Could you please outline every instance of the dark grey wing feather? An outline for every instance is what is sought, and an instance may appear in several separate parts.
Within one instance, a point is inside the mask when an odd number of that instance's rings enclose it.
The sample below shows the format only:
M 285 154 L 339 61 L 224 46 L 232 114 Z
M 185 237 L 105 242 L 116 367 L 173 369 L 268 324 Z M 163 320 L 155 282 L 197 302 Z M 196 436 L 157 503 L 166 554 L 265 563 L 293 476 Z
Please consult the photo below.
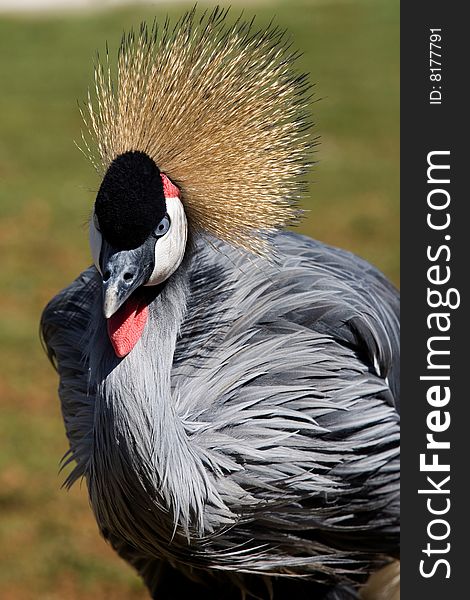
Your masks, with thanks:
M 91 308 L 101 287 L 101 282 L 95 267 L 90 267 L 85 271 L 70 285 L 53 298 L 43 311 L 40 328 L 42 339 L 49 358 L 60 376 L 59 390 L 62 412 L 70 447 L 64 458 L 64 466 L 75 460 L 76 465 L 67 478 L 65 485 L 70 486 L 79 478 L 84 475 L 91 451 L 94 404 L 95 400 L 94 390 L 89 387 L 88 364 L 85 352 L 87 345 L 85 337 L 89 325 Z

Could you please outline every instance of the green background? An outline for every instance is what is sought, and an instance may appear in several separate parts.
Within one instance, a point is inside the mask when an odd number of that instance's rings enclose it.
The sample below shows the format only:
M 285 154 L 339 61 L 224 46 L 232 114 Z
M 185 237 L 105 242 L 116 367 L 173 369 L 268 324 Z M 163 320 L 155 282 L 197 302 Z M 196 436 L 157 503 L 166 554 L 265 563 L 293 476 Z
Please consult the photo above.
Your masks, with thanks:
M 105 39 L 115 51 L 123 30 L 149 17 L 180 14 L 189 5 L 179 4 L 40 16 L 0 16 L 0 399 L 0 599 L 147 598 L 139 580 L 100 538 L 88 506 L 85 485 L 77 485 L 68 493 L 59 488 L 64 476 L 58 473 L 59 460 L 67 448 L 56 392 L 57 380 L 41 349 L 38 334 L 39 316 L 45 303 L 90 263 L 85 224 L 99 183 L 90 165 L 72 143 L 80 138 L 81 123 L 76 100 L 83 101 L 91 81 L 94 51 L 104 49 Z M 396 0 L 293 1 L 250 3 L 244 7 L 247 18 L 257 13 L 259 24 L 266 24 L 274 14 L 279 25 L 289 28 L 295 46 L 304 52 L 299 67 L 310 72 L 316 95 L 312 108 L 316 134 L 320 136 L 309 194 L 303 204 L 309 212 L 300 229 L 311 236 L 358 253 L 374 263 L 398 285 L 399 89 L 399 8 Z M 232 1 L 234 15 L 241 9 Z

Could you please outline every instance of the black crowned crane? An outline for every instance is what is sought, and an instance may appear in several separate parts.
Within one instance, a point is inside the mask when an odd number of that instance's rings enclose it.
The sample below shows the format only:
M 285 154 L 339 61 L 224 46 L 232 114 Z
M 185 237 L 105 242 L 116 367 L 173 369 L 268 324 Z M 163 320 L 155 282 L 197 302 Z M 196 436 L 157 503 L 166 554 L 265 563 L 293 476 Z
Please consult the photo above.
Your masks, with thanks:
M 96 98 L 88 101 L 85 150 L 103 177 L 89 222 L 93 265 L 48 303 L 42 318 L 42 334 L 49 355 L 60 376 L 59 392 L 70 449 L 64 462 L 75 463 L 66 485 L 85 477 L 91 504 L 102 535 L 139 572 L 153 597 L 162 600 L 202 593 L 205 599 L 260 598 L 354 599 L 367 576 L 398 557 L 399 515 L 398 294 L 391 284 L 371 265 L 349 253 L 281 229 L 295 221 L 312 142 L 306 117 L 308 83 L 294 68 L 295 59 L 282 33 L 272 26 L 260 32 L 240 20 L 227 26 L 226 12 L 217 9 L 199 19 L 192 10 L 177 23 L 125 36 L 119 52 L 116 83 L 107 60 L 96 68 Z

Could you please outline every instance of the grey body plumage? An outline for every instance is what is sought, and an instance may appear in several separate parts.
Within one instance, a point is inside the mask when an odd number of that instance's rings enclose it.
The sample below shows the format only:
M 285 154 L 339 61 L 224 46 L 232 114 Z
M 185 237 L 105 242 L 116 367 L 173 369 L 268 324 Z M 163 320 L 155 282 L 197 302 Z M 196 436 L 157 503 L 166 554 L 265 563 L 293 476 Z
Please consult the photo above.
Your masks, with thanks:
M 188 578 L 238 587 L 265 597 L 274 583 L 275 598 L 286 595 L 285 586 L 324 585 L 334 599 L 356 597 L 346 587 L 398 554 L 399 518 L 398 293 L 376 269 L 351 254 L 298 235 L 281 233 L 272 238 L 278 258 L 275 262 L 234 249 L 223 241 L 202 238 L 189 247 L 181 267 L 158 289 L 144 333 L 132 352 L 122 359 L 116 357 L 107 338 L 102 306 L 102 277 L 92 266 L 48 304 L 42 317 L 42 332 L 49 355 L 59 370 L 62 409 L 70 446 L 66 460 L 77 463 L 67 480 L 68 486 L 82 476 L 87 480 L 92 507 L 103 535 L 125 559 L 137 567 L 154 597 L 170 598 L 181 581 L 172 574 L 182 571 Z M 216 597 L 230 598 L 229 587 L 225 587 Z M 258 579 L 266 582 L 266 591 L 258 586 Z

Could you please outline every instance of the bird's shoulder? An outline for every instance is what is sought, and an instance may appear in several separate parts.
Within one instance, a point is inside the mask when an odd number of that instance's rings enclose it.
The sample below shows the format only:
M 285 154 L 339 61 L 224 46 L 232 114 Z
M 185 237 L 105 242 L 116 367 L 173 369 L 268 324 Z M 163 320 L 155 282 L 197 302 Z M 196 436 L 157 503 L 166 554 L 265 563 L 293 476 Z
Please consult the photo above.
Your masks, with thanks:
M 181 328 L 181 336 L 176 348 L 175 365 L 186 364 L 185 371 L 188 375 L 192 364 L 196 370 L 204 357 L 215 356 L 222 360 L 223 349 L 241 351 L 248 341 L 263 340 L 266 349 L 283 342 L 287 359 L 289 352 L 288 344 L 304 335 L 306 349 L 309 344 L 306 338 L 335 341 L 335 349 L 339 347 L 346 349 L 373 374 L 386 381 L 391 391 L 390 402 L 398 406 L 399 324 L 399 295 L 393 285 L 372 265 L 351 253 L 293 233 L 277 234 L 273 241 L 274 260 L 254 257 L 220 242 L 201 244 L 195 255 L 190 273 L 190 288 L 186 318 Z

